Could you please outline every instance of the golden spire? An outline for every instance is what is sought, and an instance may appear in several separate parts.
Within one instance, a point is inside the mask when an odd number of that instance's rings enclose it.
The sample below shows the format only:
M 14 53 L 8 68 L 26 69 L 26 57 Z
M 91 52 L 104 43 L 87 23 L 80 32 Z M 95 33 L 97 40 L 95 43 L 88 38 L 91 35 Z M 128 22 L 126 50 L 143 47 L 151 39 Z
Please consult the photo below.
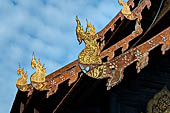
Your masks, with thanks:
M 32 68 L 35 68 L 36 64 L 36 62 L 34 52 L 33 52 L 32 56 L 33 56 L 31 64 Z
M 19 75 L 21 72 L 20 65 L 19 63 L 17 74 Z

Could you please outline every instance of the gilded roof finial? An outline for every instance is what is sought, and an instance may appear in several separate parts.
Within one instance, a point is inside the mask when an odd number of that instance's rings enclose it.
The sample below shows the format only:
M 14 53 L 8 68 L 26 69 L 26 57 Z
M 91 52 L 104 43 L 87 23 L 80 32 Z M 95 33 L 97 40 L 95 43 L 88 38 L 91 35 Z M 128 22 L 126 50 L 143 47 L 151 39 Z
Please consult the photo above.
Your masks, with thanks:
M 126 3 L 122 0 L 118 0 L 119 4 L 122 5 L 123 5 L 123 7 L 121 11 L 123 14 L 129 15 L 133 12 L 130 11 L 130 7 L 126 4 L 128 3 Z
M 20 65 L 21 64 L 19 64 L 17 72 L 18 75 L 22 75 L 21 76 L 16 82 L 16 84 L 17 88 L 21 90 L 22 91 L 26 91 L 27 87 L 26 89 L 27 81 L 27 73 L 25 73 L 23 67 L 21 71 Z
M 122 13 L 127 19 L 132 20 L 136 19 L 131 11 L 129 6 L 126 4 L 128 3 L 126 3 L 122 0 L 118 0 L 119 4 L 124 6 L 123 7 L 121 10 Z
M 34 55 L 34 54 L 33 52 L 33 56 L 31 64 L 32 68 L 36 68 L 36 72 L 32 74 L 30 79 L 33 86 L 34 87 L 39 90 L 40 89 L 42 89 L 43 85 L 44 82 L 45 84 L 45 73 L 46 75 L 45 65 L 41 66 L 40 61 L 40 59 L 38 59 L 37 63 Z
M 82 41 L 83 40 L 85 44 L 85 46 L 84 50 L 80 53 L 79 58 L 79 62 L 82 64 L 101 64 L 102 62 L 100 56 L 99 57 L 100 52 L 99 45 L 97 41 L 98 37 L 98 35 L 96 33 L 95 27 L 87 22 L 89 21 L 87 20 L 86 19 L 87 24 L 86 31 L 84 32 L 79 20 L 77 16 L 76 17 L 77 26 L 76 29 L 77 39 L 79 42 L 80 45 Z M 89 29 L 90 27 L 90 31 Z

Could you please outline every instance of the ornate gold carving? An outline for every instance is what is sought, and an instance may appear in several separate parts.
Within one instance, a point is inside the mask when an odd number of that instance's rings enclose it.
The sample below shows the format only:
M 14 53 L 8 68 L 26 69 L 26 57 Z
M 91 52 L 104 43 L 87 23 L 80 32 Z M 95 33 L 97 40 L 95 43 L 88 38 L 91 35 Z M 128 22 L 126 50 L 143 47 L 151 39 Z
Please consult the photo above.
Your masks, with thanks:
M 166 88 L 168 87 L 165 87 L 159 92 L 148 102 L 147 107 L 147 112 L 150 113 L 170 113 L 170 93 L 168 89 Z
M 120 83 L 124 76 L 124 69 L 133 63 L 137 61 L 137 66 L 136 64 L 137 72 L 140 72 L 141 70 L 142 69 L 148 65 L 149 57 L 149 52 L 158 46 L 163 44 L 164 47 L 165 43 L 167 48 L 165 48 L 166 51 L 170 49 L 170 36 L 169 35 L 170 27 L 169 27 L 167 28 L 158 34 L 142 44 L 125 52 L 118 56 L 112 59 L 109 59 L 107 62 L 100 65 L 90 65 L 90 69 L 86 74 L 91 77 L 99 79 L 108 78 L 109 78 L 107 83 L 106 85 L 108 90 L 112 87 L 119 83 Z M 106 56 L 110 53 L 112 49 L 116 45 L 112 45 L 111 47 L 106 50 L 105 55 Z M 166 36 L 166 37 L 162 37 L 162 36 Z M 103 57 L 101 58 L 104 58 L 104 54 Z M 138 27 L 137 25 L 136 27 Z M 168 35 L 169 37 L 167 37 Z M 105 72 L 104 70 L 105 68 Z
M 105 64 L 103 64 L 99 66 L 92 68 L 94 69 L 88 72 L 91 76 L 93 78 L 98 78 L 96 79 L 104 78 L 105 75 L 106 77 L 106 68 L 107 68 Z
M 84 41 L 85 45 L 85 47 L 83 51 L 79 54 L 78 59 L 79 57 L 79 62 L 82 64 L 102 64 L 102 62 L 100 56 L 99 57 L 100 52 L 99 45 L 97 41 L 96 41 L 98 38 L 98 34 L 97 36 L 96 31 L 94 27 L 95 26 L 93 26 L 87 22 L 86 32 L 84 32 L 79 20 L 77 16 L 76 19 L 77 25 L 76 29 L 77 39 L 79 42 L 80 45 L 82 43 L 82 39 Z M 89 29 L 90 27 L 90 31 Z
M 121 11 L 122 13 L 127 19 L 132 20 L 136 19 L 133 14 L 130 10 L 130 7 L 126 4 L 128 3 L 126 3 L 122 0 L 118 0 L 119 4 L 122 5 L 123 5 L 123 7 Z
M 45 65 L 41 66 L 40 61 L 38 58 L 38 62 L 36 62 L 35 57 L 33 52 L 33 56 L 32 60 L 31 65 L 33 69 L 36 68 L 36 72 L 32 74 L 30 79 L 33 86 L 35 88 L 38 90 L 44 90 L 46 84 L 45 81 L 45 73 L 46 75 Z
M 26 91 L 27 89 L 27 73 L 25 73 L 23 67 L 21 71 L 20 65 L 20 63 L 18 69 L 17 74 L 22 76 L 16 81 L 16 85 L 18 89 L 22 91 Z

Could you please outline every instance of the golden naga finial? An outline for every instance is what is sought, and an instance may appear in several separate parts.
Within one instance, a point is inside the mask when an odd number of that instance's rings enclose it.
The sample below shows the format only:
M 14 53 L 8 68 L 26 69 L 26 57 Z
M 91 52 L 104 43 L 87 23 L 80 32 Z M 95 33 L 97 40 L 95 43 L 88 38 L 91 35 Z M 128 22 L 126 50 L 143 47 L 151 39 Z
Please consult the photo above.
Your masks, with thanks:
M 24 69 L 21 70 L 20 65 L 20 63 L 18 69 L 17 74 L 22 76 L 16 81 L 16 85 L 18 89 L 22 91 L 26 91 L 27 89 L 27 73 L 24 72 Z
M 88 20 L 85 21 L 87 21 L 87 25 L 85 33 L 83 30 L 83 27 L 82 27 L 80 22 L 77 16 L 76 15 L 76 20 L 77 24 L 76 31 L 77 39 L 79 42 L 80 45 L 82 43 L 82 39 L 83 40 L 85 44 L 85 48 L 84 49 L 79 55 L 79 62 L 82 64 L 101 64 L 102 62 L 100 56 L 99 57 L 100 52 L 99 45 L 97 41 L 98 37 L 98 35 L 96 33 L 95 27 L 92 25 L 88 23 Z M 90 27 L 90 31 L 89 29 Z
M 36 68 L 36 72 L 32 74 L 30 79 L 33 86 L 34 87 L 39 90 L 40 90 L 44 87 L 45 79 L 46 70 L 45 69 L 45 65 L 41 66 L 39 58 L 37 63 L 36 60 L 33 52 L 33 56 L 32 60 L 31 65 L 33 69 Z
M 123 7 L 121 10 L 122 13 L 127 19 L 132 20 L 136 19 L 133 14 L 130 10 L 130 7 L 126 4 L 128 3 L 126 3 L 122 0 L 118 0 L 119 4 L 124 6 Z

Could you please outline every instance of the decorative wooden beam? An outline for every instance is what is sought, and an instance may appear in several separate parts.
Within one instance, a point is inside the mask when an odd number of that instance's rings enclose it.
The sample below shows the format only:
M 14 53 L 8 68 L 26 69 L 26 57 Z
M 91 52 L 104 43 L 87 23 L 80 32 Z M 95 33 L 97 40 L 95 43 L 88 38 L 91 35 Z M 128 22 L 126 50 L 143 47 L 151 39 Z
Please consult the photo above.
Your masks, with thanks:
M 113 59 L 107 62 L 103 65 L 91 68 L 91 69 L 88 73 L 87 71 L 87 75 L 93 77 L 92 73 L 96 72 L 98 71 L 95 71 L 97 68 L 104 69 L 105 66 L 106 70 L 107 71 L 102 70 L 102 72 L 99 72 L 98 79 L 106 78 L 110 78 L 108 79 L 108 83 L 107 85 L 108 89 L 119 83 L 123 78 L 123 72 L 125 68 L 134 62 L 137 61 L 137 67 L 138 72 L 148 64 L 148 57 L 149 51 L 150 51 L 156 47 L 161 44 L 163 44 L 162 49 L 161 48 L 163 55 L 165 52 L 165 51 L 169 49 L 170 44 L 168 34 L 170 34 L 170 27 L 160 33 L 141 45 L 128 51 Z M 80 68 L 77 60 L 69 64 L 57 71 L 47 76 L 47 85 L 50 89 L 47 95 L 48 96 L 49 96 L 56 92 L 58 88 L 58 85 L 67 80 L 69 80 L 69 85 L 70 85 L 77 80 L 79 72 L 83 71 Z M 107 54 L 111 54 L 113 53 L 109 53 Z M 112 48 L 112 47 L 113 46 L 109 47 Z M 103 66 L 103 68 L 100 67 Z M 102 75 L 99 74 L 104 74 Z
M 141 27 L 141 26 L 136 20 L 135 30 L 136 31 L 134 31 L 129 35 L 118 42 L 109 48 L 103 51 L 100 56 L 102 57 L 100 58 L 103 58 L 107 56 L 108 56 L 107 60 L 109 60 L 113 58 L 114 56 L 114 52 L 120 48 L 122 48 L 122 53 L 126 50 L 127 50 L 129 46 L 129 42 L 134 39 L 141 34 L 142 34 L 143 30 Z
M 100 38 L 100 39 L 102 42 L 105 38 L 105 36 L 104 36 L 106 32 L 107 32 L 110 28 L 112 32 L 114 29 L 115 24 L 120 18 L 122 21 L 123 17 L 123 13 L 122 15 L 121 10 L 107 25 L 99 32 L 97 33 Z M 127 6 L 131 6 L 134 7 L 134 0 L 129 0 L 127 4 L 129 5 Z
M 55 72 L 46 77 L 47 79 L 47 87 L 49 90 L 47 94 L 47 98 L 48 97 L 57 91 L 58 87 L 59 84 L 63 83 L 63 82 L 68 80 L 68 85 L 70 86 L 71 84 L 77 80 L 79 73 L 80 71 L 81 73 L 81 70 L 78 64 L 78 60 L 75 60 L 75 61 L 67 65 Z
M 115 17 L 115 18 L 112 19 L 109 23 L 110 24 L 107 24 L 105 28 L 104 28 L 99 32 L 97 33 L 99 37 L 101 42 L 104 41 L 105 37 L 106 36 L 104 36 L 107 31 L 111 28 L 111 32 L 112 30 L 113 32 L 116 21 L 118 21 L 120 18 L 122 21 L 125 15 L 120 11 Z M 150 8 L 151 4 L 150 0 L 143 0 L 132 12 L 133 17 L 134 15 L 133 21 L 134 19 L 138 19 L 138 21 L 139 23 L 142 18 L 142 15 L 141 14 L 144 8 L 147 6 L 148 10 Z M 127 3 L 127 4 L 130 8 L 131 5 L 133 9 L 134 5 L 134 0 L 129 0 Z M 104 49 L 105 44 L 104 44 L 100 47 L 102 51 L 103 47 Z
M 161 52 L 162 50 L 162 54 L 165 54 L 165 50 L 166 51 L 170 49 L 170 26 L 163 31 L 155 36 L 144 43 L 140 45 L 135 48 L 133 48 L 109 61 L 92 69 L 88 72 L 87 73 L 88 76 L 99 79 L 108 78 L 109 78 L 107 83 L 106 85 L 108 90 L 112 87 L 119 83 L 120 83 L 124 76 L 124 74 L 123 73 L 125 68 L 131 64 L 137 61 L 137 65 L 136 66 L 137 72 L 138 72 L 142 71 L 140 70 L 147 66 L 149 59 L 148 54 L 149 56 L 149 52 L 155 48 L 160 45 L 162 45 Z

